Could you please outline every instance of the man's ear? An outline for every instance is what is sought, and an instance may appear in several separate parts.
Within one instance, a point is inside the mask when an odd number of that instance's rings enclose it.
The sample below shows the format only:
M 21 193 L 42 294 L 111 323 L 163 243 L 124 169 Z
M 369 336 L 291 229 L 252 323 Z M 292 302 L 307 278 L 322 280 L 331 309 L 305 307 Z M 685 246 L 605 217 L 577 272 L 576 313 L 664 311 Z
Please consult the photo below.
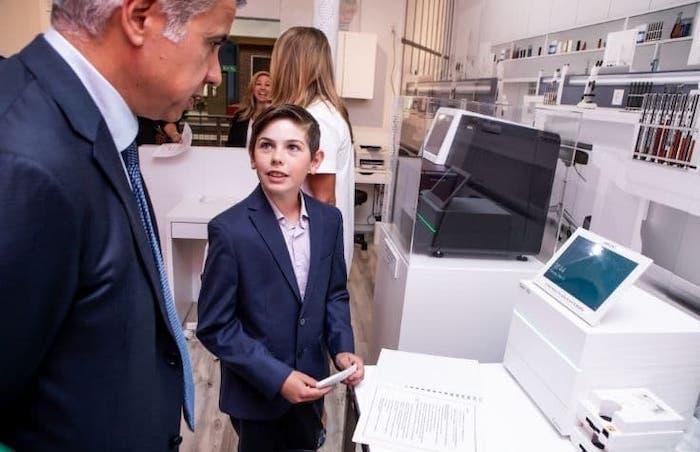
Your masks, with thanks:
M 314 175 L 323 161 L 324 157 L 324 152 L 320 149 L 315 152 L 315 153 L 310 163 L 310 166 L 309 173 Z
M 164 23 L 163 11 L 159 8 L 157 0 L 123 0 L 120 16 L 122 28 L 127 39 L 134 46 L 142 46 L 146 37 L 148 29 L 153 27 L 157 22 L 158 19 Z

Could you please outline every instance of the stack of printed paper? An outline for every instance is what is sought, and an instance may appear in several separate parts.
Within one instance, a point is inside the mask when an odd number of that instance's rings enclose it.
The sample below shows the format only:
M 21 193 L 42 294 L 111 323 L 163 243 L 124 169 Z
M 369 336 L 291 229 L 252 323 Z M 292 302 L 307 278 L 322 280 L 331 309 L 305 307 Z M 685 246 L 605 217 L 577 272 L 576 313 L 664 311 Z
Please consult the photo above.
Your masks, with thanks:
M 472 452 L 476 450 L 476 416 L 480 397 L 477 361 L 442 357 L 383 349 L 377 364 L 378 376 L 375 381 L 371 403 L 367 409 L 363 409 L 352 441 L 391 451 Z

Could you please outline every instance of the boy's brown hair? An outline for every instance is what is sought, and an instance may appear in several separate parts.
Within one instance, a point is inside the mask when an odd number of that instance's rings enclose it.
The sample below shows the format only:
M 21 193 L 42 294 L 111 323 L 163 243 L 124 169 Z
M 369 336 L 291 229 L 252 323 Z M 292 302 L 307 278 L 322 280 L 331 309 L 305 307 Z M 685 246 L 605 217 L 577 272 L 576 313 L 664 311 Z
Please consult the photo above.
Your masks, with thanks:
M 252 157 L 255 147 L 255 143 L 264 129 L 274 122 L 280 120 L 287 119 L 295 124 L 305 130 L 306 140 L 312 159 L 320 146 L 320 129 L 318 123 L 313 116 L 300 106 L 289 104 L 281 104 L 281 105 L 269 107 L 262 112 L 253 122 L 249 146 L 249 152 Z

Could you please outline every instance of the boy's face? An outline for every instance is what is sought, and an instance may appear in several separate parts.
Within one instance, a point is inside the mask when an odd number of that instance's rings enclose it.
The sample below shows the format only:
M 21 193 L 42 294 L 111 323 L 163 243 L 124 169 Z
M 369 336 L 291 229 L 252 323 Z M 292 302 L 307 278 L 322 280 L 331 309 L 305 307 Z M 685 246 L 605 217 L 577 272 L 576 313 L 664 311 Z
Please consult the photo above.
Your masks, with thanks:
M 256 170 L 262 186 L 270 196 L 296 196 L 307 175 L 315 173 L 323 158 L 322 150 L 317 151 L 312 160 L 310 150 L 308 146 L 305 130 L 290 120 L 282 119 L 273 122 L 266 127 L 256 140 L 251 160 L 251 167 Z

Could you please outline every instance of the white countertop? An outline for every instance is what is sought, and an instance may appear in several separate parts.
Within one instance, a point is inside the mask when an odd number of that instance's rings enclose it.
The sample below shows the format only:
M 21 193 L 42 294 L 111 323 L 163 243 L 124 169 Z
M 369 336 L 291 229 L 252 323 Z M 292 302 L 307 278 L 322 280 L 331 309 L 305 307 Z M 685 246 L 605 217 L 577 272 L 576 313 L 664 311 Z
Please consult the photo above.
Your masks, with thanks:
M 480 364 L 481 389 L 483 401 L 477 410 L 477 442 L 478 452 L 520 452 L 524 451 L 553 452 L 568 452 L 576 450 L 567 438 L 560 436 L 505 368 L 502 364 Z M 370 403 L 378 370 L 376 366 L 365 366 L 365 380 L 355 388 L 357 403 L 360 411 Z M 371 452 L 392 452 L 390 449 L 371 447 Z
M 217 215 L 237 203 L 239 199 L 232 197 L 209 197 L 204 196 L 195 198 L 186 198 L 179 202 L 167 215 L 170 222 L 202 223 L 206 224 Z

